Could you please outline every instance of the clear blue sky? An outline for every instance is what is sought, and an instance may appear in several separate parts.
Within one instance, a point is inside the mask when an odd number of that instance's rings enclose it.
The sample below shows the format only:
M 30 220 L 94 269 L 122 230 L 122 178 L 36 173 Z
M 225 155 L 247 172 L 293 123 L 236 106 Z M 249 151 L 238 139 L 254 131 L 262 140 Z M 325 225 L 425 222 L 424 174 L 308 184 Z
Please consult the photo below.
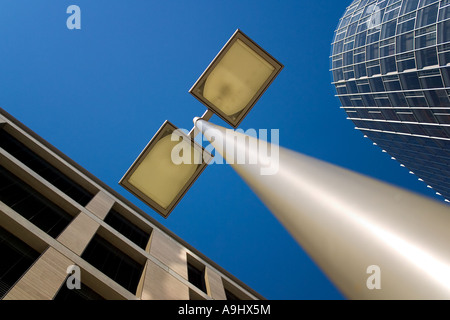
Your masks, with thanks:
M 330 42 L 339 19 L 351 1 L 321 0 L 308 1 L 290 0 L 276 1 L 252 0 L 155 1 L 143 0 L 122 1 L 114 0 L 1 0 L 0 5 L 0 106 L 77 162 L 220 265 L 269 299 L 339 299 L 343 297 L 231 168 L 225 165 L 214 165 L 207 168 L 166 221 L 118 185 L 120 179 L 163 122 L 167 119 L 180 128 L 191 129 L 193 117 L 202 115 L 206 108 L 187 92 L 235 30 L 239 28 L 286 66 L 243 122 L 241 128 L 280 129 L 280 145 L 433 197 L 433 192 L 354 129 L 334 94 L 329 69 Z M 81 8 L 81 30 L 70 30 L 66 28 L 67 7 L 74 4 Z M 212 122 L 226 126 L 218 117 L 214 116 Z

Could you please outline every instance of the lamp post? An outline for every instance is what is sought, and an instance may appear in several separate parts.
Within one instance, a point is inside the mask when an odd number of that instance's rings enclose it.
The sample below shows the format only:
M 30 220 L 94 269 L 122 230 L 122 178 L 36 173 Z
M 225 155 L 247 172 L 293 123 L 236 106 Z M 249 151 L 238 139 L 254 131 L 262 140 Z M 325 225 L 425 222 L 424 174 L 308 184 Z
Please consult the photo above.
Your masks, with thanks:
M 194 124 L 242 178 L 344 295 L 352 299 L 450 299 L 450 208 L 446 205 L 362 175 L 278 146 L 272 146 L 266 142 L 210 123 L 200 118 L 195 118 Z M 258 161 L 252 163 L 237 163 L 234 158 L 238 153 L 245 154 L 245 158 L 257 157 Z M 380 273 L 378 287 L 373 287 L 370 273 L 374 270 Z M 268 150 L 277 147 L 278 157 L 267 156 L 271 153 L 259 152 L 260 148 Z M 275 166 L 279 170 L 267 175 L 261 174 L 262 169 Z M 233 150 L 230 156 L 227 150 Z

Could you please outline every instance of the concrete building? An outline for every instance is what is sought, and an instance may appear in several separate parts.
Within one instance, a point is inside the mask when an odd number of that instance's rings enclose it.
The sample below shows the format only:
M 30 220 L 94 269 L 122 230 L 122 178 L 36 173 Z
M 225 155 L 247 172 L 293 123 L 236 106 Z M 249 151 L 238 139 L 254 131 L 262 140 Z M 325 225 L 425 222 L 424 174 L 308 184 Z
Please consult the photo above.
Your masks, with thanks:
M 348 117 L 363 134 L 424 182 L 446 201 L 450 203 L 450 2 L 445 0 L 355 0 L 348 6 L 337 27 L 332 45 L 331 64 L 333 79 L 337 94 Z
M 0 299 L 8 300 L 27 299 L 40 299 L 71 300 L 75 299 L 162 300 L 230 300 L 234 299 L 259 300 L 264 298 L 225 270 L 199 252 L 59 151 L 6 112 L 0 108 L 0 255 Z M 81 283 L 81 288 L 70 289 L 68 283 L 74 285 L 78 279 Z

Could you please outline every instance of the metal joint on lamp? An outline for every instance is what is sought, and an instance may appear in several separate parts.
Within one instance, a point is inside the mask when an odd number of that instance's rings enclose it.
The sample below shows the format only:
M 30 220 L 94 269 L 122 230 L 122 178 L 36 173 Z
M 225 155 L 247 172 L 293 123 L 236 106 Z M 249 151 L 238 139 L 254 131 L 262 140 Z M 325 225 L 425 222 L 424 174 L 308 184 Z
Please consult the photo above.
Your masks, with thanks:
M 167 120 L 164 123 L 144 149 L 120 181 L 119 184 L 148 205 L 165 218 L 167 218 L 171 212 L 203 171 L 213 156 L 200 145 L 194 141 L 192 137 L 177 131 L 177 135 L 183 140 L 173 140 L 172 135 L 178 128 Z M 182 150 L 190 150 L 190 162 L 186 163 L 176 164 L 173 162 L 172 155 L 174 148 L 181 143 Z
M 241 122 L 272 82 L 282 69 L 283 65 L 275 59 L 258 45 L 238 29 L 228 41 L 204 72 L 189 91 L 191 94 L 217 115 L 234 128 L 238 127 Z

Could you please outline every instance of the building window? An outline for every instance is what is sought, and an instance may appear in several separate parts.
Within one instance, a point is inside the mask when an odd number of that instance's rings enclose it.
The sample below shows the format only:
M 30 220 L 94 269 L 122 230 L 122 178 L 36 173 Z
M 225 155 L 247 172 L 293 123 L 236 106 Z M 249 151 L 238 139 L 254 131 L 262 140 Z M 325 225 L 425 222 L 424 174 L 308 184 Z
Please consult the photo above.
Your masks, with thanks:
M 407 106 L 407 102 L 405 98 L 404 94 L 400 93 L 389 93 L 388 95 L 392 106 L 395 107 L 403 107 Z
M 397 21 L 395 20 L 390 21 L 390 22 L 383 24 L 381 32 L 381 39 L 385 39 L 394 36 L 396 31 Z
M 373 77 L 375 78 L 370 78 L 369 81 L 372 91 L 373 92 L 384 92 L 385 90 L 385 86 L 384 88 L 383 82 L 381 77 Z
M 229 290 L 225 289 L 226 300 L 241 300 L 238 297 L 231 292 Z
M 223 288 L 224 286 L 225 295 L 227 300 L 252 300 L 252 298 L 247 294 L 240 289 L 239 289 L 234 285 L 227 281 L 226 279 L 222 278 Z
M 112 209 L 108 214 L 104 220 L 105 222 L 126 237 L 137 245 L 144 250 L 145 250 L 149 240 L 150 234 L 144 231 L 132 223 L 116 211 Z
M 397 59 L 397 68 L 399 72 L 404 72 L 402 71 L 409 70 L 417 68 L 416 67 L 416 65 L 414 57 L 408 58 L 410 59 L 400 60 L 403 57 L 398 56 Z
M 434 32 L 423 35 L 420 36 L 415 39 L 416 46 L 415 47 L 416 49 L 423 48 L 436 45 L 436 32 L 434 29 Z M 436 27 L 434 26 L 433 26 L 434 28 Z
M 450 124 L 450 113 L 439 113 L 435 112 L 434 115 L 441 124 Z
M 95 300 L 106 300 L 102 296 L 89 287 L 82 283 L 80 289 L 69 289 L 66 284 L 65 280 L 57 294 L 55 295 L 54 300 L 61 301 L 72 301 Z
M 422 69 L 429 66 L 436 66 L 438 65 L 438 61 L 436 49 L 435 47 L 431 47 L 433 48 L 424 49 L 416 51 L 417 69 Z
M 437 123 L 436 119 L 435 119 L 431 110 L 425 109 L 413 109 L 414 114 L 420 123 Z
M 81 256 L 84 259 L 100 271 L 134 294 L 136 293 L 137 287 L 143 271 L 143 265 L 142 265 L 114 246 L 102 237 L 95 235 L 86 248 Z
M 443 84 L 442 79 L 440 75 L 434 75 L 436 76 L 432 76 L 420 77 L 420 82 L 423 89 L 442 88 L 443 86 Z
M 35 261 L 36 261 L 40 254 L 32 248 L 22 241 L 4 229 L 0 227 L 0 250 L 1 254 L 0 265 L 0 299 L 2 299 L 10 289 L 22 276 Z
M 0 201 L 31 222 L 49 235 L 56 238 L 70 222 L 72 220 L 72 216 L 41 195 L 14 175 L 7 171 L 4 167 L 0 166 Z
M 438 29 L 437 33 L 438 37 L 438 43 L 445 43 L 449 41 L 450 41 L 450 20 L 446 20 L 438 24 Z
M 398 76 L 395 76 L 395 80 L 390 77 L 385 77 L 384 81 L 384 85 L 386 89 L 386 91 L 400 91 L 401 89 L 400 83 L 398 79 Z
M 385 74 L 396 71 L 397 65 L 396 67 L 396 62 L 395 57 L 389 57 L 387 58 L 381 59 L 380 62 L 381 66 L 382 74 Z
M 449 63 L 450 63 L 450 51 L 445 51 L 447 52 L 440 52 L 439 55 L 439 64 L 440 66 L 444 66 Z
M 439 4 L 437 2 L 436 4 L 429 6 L 419 10 L 418 11 L 417 15 L 416 28 L 420 28 L 422 27 L 436 22 L 437 19 L 438 9 Z
M 402 86 L 403 90 L 410 90 L 421 89 L 421 88 L 417 72 L 410 72 L 406 73 L 400 74 L 400 79 Z
M 365 76 L 367 75 L 366 68 L 366 64 L 364 63 L 359 64 L 355 65 L 356 78 L 360 78 Z
M 403 4 L 401 10 L 401 15 L 406 14 L 412 11 L 416 10 L 419 2 L 419 0 L 408 0 L 401 3 Z
M 450 103 L 448 93 L 444 90 L 427 90 L 423 92 L 429 105 L 435 107 L 446 107 L 446 108 L 450 107 Z
M 93 198 L 93 195 L 76 183 L 70 179 L 60 171 L 32 151 L 22 143 L 4 130 L 0 130 L 0 147 L 2 148 L 42 177 L 66 194 L 71 198 L 82 206 L 86 206 L 89 201 Z
M 206 293 L 207 292 L 206 288 L 205 275 L 205 270 L 204 266 L 200 266 L 199 264 L 195 264 L 189 261 L 188 261 L 187 265 L 188 271 L 188 281 L 201 290 Z
M 397 36 L 396 41 L 397 39 L 396 46 L 396 51 L 397 53 L 401 53 L 413 50 L 414 46 L 414 32 L 409 32 L 411 33 L 408 33 Z

